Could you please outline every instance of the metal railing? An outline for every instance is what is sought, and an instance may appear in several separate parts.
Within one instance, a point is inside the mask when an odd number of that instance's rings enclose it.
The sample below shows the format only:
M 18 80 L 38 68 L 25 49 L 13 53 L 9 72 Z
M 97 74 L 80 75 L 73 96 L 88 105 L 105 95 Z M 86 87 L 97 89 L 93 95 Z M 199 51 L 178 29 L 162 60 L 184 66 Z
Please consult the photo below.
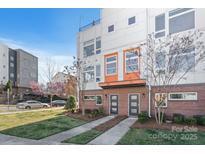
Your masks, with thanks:
M 89 28 L 94 26 L 100 24 L 101 19 L 100 21 L 100 19 L 96 20 L 92 20 L 94 21 L 86 25 L 79 28 L 79 32 L 85 31 L 85 30 L 89 29 Z

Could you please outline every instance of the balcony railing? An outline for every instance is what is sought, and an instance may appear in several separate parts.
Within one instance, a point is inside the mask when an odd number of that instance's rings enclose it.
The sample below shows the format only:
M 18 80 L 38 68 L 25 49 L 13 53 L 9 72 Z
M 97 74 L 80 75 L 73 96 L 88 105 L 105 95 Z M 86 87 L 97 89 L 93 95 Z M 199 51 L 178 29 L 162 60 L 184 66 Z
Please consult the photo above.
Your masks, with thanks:
M 94 21 L 86 25 L 79 28 L 79 32 L 85 31 L 86 30 L 96 25 L 100 24 L 100 20 L 101 21 L 99 18 L 98 20 L 94 20 Z

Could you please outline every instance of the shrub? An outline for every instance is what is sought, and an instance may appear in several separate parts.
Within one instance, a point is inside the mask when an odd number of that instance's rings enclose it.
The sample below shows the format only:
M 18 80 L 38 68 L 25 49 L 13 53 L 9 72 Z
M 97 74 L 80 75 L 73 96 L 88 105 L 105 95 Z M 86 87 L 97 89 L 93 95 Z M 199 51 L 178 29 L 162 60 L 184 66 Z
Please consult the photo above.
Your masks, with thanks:
M 191 118 L 186 118 L 185 117 L 184 122 L 189 125 L 193 125 L 197 124 L 197 120 L 195 118 L 189 117 Z
M 93 111 L 91 109 L 85 109 L 85 114 L 89 114 Z
M 138 114 L 138 120 L 140 123 L 144 123 L 148 121 L 149 119 L 148 113 L 146 111 L 142 111 L 142 112 Z
M 196 116 L 192 116 L 196 119 L 198 125 L 205 125 L 205 116 L 201 115 L 194 115 Z
M 105 115 L 105 111 L 103 107 L 99 107 L 98 110 L 100 115 Z
M 65 105 L 66 108 L 70 110 L 72 111 L 70 112 L 74 112 L 76 108 L 77 104 L 76 105 L 76 100 L 74 96 L 70 96 L 66 104 L 68 105 Z
M 178 124 L 182 124 L 184 121 L 184 115 L 180 114 L 173 114 L 173 121 Z

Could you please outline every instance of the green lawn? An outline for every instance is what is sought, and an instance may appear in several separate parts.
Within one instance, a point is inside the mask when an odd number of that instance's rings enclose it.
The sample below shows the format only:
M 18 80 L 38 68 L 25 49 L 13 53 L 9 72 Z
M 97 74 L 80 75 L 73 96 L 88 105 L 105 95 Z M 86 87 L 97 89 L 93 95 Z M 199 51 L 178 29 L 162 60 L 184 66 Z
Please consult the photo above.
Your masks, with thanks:
M 4 115 L 0 115 L 0 133 L 16 136 L 21 137 L 33 139 L 40 139 L 60 132 L 71 129 L 72 128 L 81 125 L 85 123 L 85 121 L 80 120 L 72 118 L 62 115 L 63 110 L 61 109 L 55 109 L 53 110 L 49 110 L 36 112 L 32 112 L 20 113 Z
M 94 129 L 92 129 L 90 130 L 85 132 L 73 137 L 68 139 L 62 142 L 64 143 L 68 143 L 81 144 L 86 144 L 90 141 L 97 137 L 98 136 L 104 132 L 101 132 Z
M 128 132 L 118 143 L 118 144 L 125 145 L 188 145 L 204 145 L 205 143 L 205 132 L 197 132 L 183 133 L 173 132 L 165 130 L 149 129 L 137 129 L 131 128 Z

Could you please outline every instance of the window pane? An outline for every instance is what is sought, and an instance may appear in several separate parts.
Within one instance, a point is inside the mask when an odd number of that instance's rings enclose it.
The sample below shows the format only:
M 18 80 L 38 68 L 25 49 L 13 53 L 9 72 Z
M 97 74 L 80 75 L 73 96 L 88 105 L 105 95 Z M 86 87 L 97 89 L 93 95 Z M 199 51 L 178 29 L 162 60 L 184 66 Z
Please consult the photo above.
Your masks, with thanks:
M 100 76 L 101 74 L 100 73 L 101 69 L 100 65 L 96 65 L 96 76 Z
M 116 68 L 116 63 L 115 62 L 113 63 L 108 63 L 107 65 L 107 69 L 112 68 Z
M 100 48 L 99 50 L 96 50 L 96 54 L 100 54 L 101 52 Z
M 197 96 L 196 93 L 185 93 L 185 99 L 188 100 L 197 100 Z
M 97 105 L 102 104 L 102 97 L 100 96 L 96 96 L 96 104 L 99 104 Z
M 162 14 L 155 17 L 155 31 L 159 31 L 165 29 L 165 14 Z
M 108 27 L 108 32 L 110 32 L 114 31 L 114 25 L 112 25 Z
M 108 69 L 107 67 L 107 74 L 112 74 L 116 73 L 116 68 L 110 68 Z
M 126 52 L 126 58 L 130 58 L 135 57 L 138 55 L 138 52 Z
M 156 55 L 155 59 L 156 57 L 155 61 L 156 59 L 156 68 L 164 68 L 165 66 L 165 59 L 166 57 L 165 52 L 158 52 L 160 53 L 156 53 L 155 57 Z
M 94 44 L 84 47 L 84 56 L 87 57 L 93 55 L 94 55 Z
M 135 16 L 128 19 L 128 25 L 134 24 L 135 22 Z
M 101 40 L 97 40 L 96 43 L 96 49 L 102 48 L 101 47 Z
M 133 59 L 127 59 L 126 61 L 126 65 L 136 65 L 137 63 L 137 58 Z
M 177 93 L 173 94 L 170 94 L 170 98 L 173 99 L 184 99 L 183 96 L 183 94 L 181 93 Z
M 165 31 L 161 32 L 159 32 L 155 34 L 155 38 L 159 38 L 165 36 Z
M 138 70 L 138 66 L 136 65 L 128 65 L 130 66 L 126 66 L 126 72 L 132 72 Z
M 187 30 L 194 28 L 195 28 L 195 12 L 193 11 L 176 17 L 174 17 L 170 19 L 169 20 L 169 33 L 171 34 Z
M 173 10 L 169 12 L 169 16 L 177 15 L 177 14 L 190 10 L 192 8 L 180 8 Z
M 116 56 L 111 57 L 105 59 L 107 60 L 105 61 L 109 62 L 116 61 Z

